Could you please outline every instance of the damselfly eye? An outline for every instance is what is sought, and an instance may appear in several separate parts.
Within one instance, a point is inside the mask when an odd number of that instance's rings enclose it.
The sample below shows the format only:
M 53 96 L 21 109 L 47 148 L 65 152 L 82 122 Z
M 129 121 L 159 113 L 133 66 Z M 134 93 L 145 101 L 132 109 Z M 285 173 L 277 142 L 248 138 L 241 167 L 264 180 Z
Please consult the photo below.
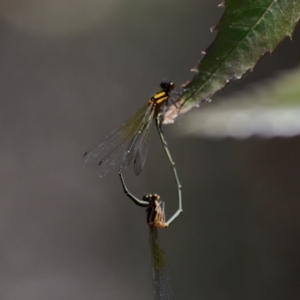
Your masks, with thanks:
M 175 84 L 171 81 L 170 82 L 164 81 L 160 83 L 160 87 L 166 92 L 167 92 L 167 93 L 171 91 L 175 88 Z
M 152 197 L 153 200 L 159 200 L 160 199 L 160 195 L 156 194 L 153 194 Z

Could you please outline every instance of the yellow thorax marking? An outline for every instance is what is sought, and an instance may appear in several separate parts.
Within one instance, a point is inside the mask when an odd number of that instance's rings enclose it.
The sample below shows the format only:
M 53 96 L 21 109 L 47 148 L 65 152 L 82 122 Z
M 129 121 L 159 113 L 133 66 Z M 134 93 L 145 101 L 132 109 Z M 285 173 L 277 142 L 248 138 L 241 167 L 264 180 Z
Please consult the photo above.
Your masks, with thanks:
M 158 104 L 163 102 L 167 100 L 168 98 L 168 96 L 165 91 L 161 91 L 163 92 L 160 92 L 154 95 L 153 97 L 154 101 L 155 99 L 157 104 Z

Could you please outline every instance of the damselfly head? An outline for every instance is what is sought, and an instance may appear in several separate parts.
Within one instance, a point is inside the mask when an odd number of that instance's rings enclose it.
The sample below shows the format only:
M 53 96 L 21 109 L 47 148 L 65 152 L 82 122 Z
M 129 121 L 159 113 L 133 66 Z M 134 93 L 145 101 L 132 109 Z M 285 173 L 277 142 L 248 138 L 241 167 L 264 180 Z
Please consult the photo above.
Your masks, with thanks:
M 175 87 L 175 84 L 171 81 L 163 81 L 160 83 L 160 87 L 167 93 L 171 92 Z
M 159 202 L 160 196 L 157 194 L 150 194 L 146 196 L 145 195 L 143 199 L 149 201 L 149 205 L 147 209 L 147 222 L 150 227 L 164 228 L 168 227 L 168 225 L 165 221 L 164 202 L 160 201 Z
M 145 195 L 143 198 L 143 200 L 148 201 L 149 201 L 149 203 L 156 201 L 160 199 L 160 196 L 157 194 L 147 194 L 149 195 Z

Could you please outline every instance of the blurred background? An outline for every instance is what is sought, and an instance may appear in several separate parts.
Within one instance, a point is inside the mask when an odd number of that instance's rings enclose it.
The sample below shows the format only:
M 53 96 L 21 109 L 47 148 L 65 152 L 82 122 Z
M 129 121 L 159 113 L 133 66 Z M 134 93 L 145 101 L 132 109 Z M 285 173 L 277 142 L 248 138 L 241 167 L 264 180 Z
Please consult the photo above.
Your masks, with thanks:
M 116 171 L 100 179 L 93 168 L 82 168 L 81 156 L 92 144 L 126 120 L 157 90 L 162 79 L 171 79 L 179 86 L 193 76 L 189 71 L 201 57 L 200 52 L 208 47 L 216 34 L 209 31 L 220 19 L 224 9 L 216 7 L 221 0 L 152 1 L 38 0 L 1 0 L 0 5 L 0 85 L 1 89 L 0 110 L 1 137 L 0 282 L 0 300 L 152 299 L 151 262 L 145 211 L 134 205 L 124 195 Z M 299 138 L 286 139 L 212 140 L 181 134 L 186 119 L 198 111 L 194 111 L 176 120 L 176 124 L 163 127 L 183 186 L 183 213 L 168 230 L 160 230 L 161 243 L 167 255 L 173 280 L 175 299 L 298 299 L 300 291 L 299 272 L 300 263 L 299 206 L 300 185 Z M 131 191 L 138 197 L 151 192 L 158 192 L 166 202 L 166 214 L 170 216 L 177 207 L 176 188 L 171 171 L 154 129 L 149 154 L 143 174 L 136 178 L 131 167 L 125 172 L 126 180 Z M 287 38 L 272 55 L 266 55 L 253 71 L 239 81 L 232 83 L 214 99 L 241 90 L 265 78 L 272 78 L 281 70 L 299 65 L 300 29 L 298 25 L 292 42 Z

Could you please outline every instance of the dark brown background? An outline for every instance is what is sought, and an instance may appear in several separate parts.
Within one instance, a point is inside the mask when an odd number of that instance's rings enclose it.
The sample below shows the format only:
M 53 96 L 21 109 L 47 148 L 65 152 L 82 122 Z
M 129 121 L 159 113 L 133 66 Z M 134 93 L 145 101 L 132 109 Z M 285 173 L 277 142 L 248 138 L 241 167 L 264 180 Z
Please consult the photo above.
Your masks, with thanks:
M 95 171 L 81 167 L 81 156 L 95 141 L 119 125 L 148 99 L 163 78 L 173 79 L 179 85 L 191 77 L 189 72 L 214 37 L 209 28 L 216 24 L 222 14 L 222 8 L 216 8 L 221 0 L 199 1 L 195 0 L 131 1 L 26 1 L 7 0 L 0 3 L 0 114 L 1 142 L 0 277 L 0 300 L 152 299 L 151 274 L 148 235 L 144 211 L 131 203 L 124 195 L 116 172 L 102 179 L 98 178 Z M 167 254 L 172 274 L 176 299 L 263 299 L 298 299 L 300 291 L 299 276 L 299 224 L 300 167 L 299 158 L 300 138 L 264 140 L 253 139 L 244 141 L 198 139 L 177 134 L 178 128 L 185 125 L 188 114 L 164 129 L 183 184 L 184 212 L 168 230 L 161 232 L 161 242 Z M 154 130 L 150 152 L 143 174 L 137 179 L 130 168 L 125 175 L 131 190 L 138 196 L 151 192 L 158 192 L 166 202 L 167 214 L 171 215 L 177 204 L 175 188 L 171 172 Z M 219 95 L 229 94 L 252 82 L 276 75 L 278 70 L 294 67 L 299 64 L 299 50 L 300 32 L 298 27 L 293 42 L 285 40 L 273 55 L 264 57 L 254 71 L 241 81 L 232 84 Z

